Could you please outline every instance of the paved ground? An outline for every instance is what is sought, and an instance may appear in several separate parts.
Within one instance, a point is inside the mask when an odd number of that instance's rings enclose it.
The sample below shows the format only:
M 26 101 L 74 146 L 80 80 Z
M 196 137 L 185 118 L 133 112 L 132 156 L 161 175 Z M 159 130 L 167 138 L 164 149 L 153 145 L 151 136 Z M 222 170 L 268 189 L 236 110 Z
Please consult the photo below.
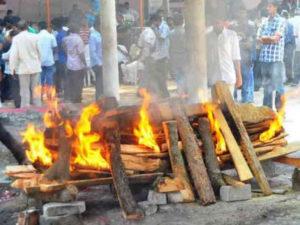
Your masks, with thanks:
M 199 206 L 198 204 L 169 205 L 160 209 L 159 213 L 148 217 L 143 222 L 137 223 L 131 223 L 123 220 L 116 198 L 113 197 L 107 189 L 99 188 L 93 188 L 81 193 L 81 198 L 87 201 L 88 211 L 82 216 L 86 225 L 131 225 L 135 224 L 150 225 L 222 225 L 238 224 L 277 225 L 287 225 L 300 224 L 300 195 L 290 192 L 285 195 L 274 195 L 270 197 L 259 197 L 255 196 L 252 200 L 244 202 L 228 203 L 219 202 L 214 205 L 206 207 Z M 285 124 L 286 131 L 290 134 L 288 138 L 290 142 L 300 142 L 299 128 L 300 124 L 300 89 L 288 88 L 288 95 L 287 110 Z M 21 210 L 26 208 L 26 199 L 19 197 L 8 201 L 0 202 L 0 225 L 12 225 L 16 223 L 17 213 Z M 269 181 L 273 187 L 291 188 L 291 176 L 293 168 L 284 166 L 277 164 L 276 169 L 277 177 L 273 178 Z M 136 89 L 128 86 L 123 86 L 121 92 L 121 100 L 122 104 L 133 104 L 139 101 L 136 95 Z M 14 126 L 10 123 L 7 124 L 11 132 L 15 133 L 16 137 L 21 128 L 25 128 L 27 117 L 23 117 L 17 116 L 9 120 L 17 121 L 18 126 Z M 15 162 L 11 156 L 3 146 L 0 146 L 0 155 L 1 159 L 0 166 L 0 170 L 8 164 Z M 93 89 L 89 88 L 85 90 L 85 102 L 87 103 L 92 101 L 94 93 Z M 256 100 L 255 104 L 260 105 L 262 100 L 262 92 L 256 93 Z M 0 198 L 6 188 L 0 185 Z M 297 153 L 293 155 L 300 158 L 300 153 Z M 38 117 L 28 118 L 36 121 Z M 0 113 L 3 119 L 5 113 Z M 172 83 L 170 87 L 174 88 Z

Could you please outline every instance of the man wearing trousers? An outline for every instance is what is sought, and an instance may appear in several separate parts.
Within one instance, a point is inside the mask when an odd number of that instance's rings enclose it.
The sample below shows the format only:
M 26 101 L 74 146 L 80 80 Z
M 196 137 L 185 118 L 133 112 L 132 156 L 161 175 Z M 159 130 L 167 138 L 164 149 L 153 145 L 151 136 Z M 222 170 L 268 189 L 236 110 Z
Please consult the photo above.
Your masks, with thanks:
M 41 106 L 41 96 L 37 96 L 33 93 L 35 89 L 40 83 L 41 63 L 40 54 L 38 46 L 38 36 L 27 31 L 28 27 L 27 23 L 23 20 L 18 23 L 18 27 L 20 31 L 18 35 L 13 38 L 10 55 L 9 62 L 10 69 L 13 74 L 18 74 L 20 82 L 21 106 L 22 108 L 26 107 L 30 107 L 31 104 L 35 106 Z

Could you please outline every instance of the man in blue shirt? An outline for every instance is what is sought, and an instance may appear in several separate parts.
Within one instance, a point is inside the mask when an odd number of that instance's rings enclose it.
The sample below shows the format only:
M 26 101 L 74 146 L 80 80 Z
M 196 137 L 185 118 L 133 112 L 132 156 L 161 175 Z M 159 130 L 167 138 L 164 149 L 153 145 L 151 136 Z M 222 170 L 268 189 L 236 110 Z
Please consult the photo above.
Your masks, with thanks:
M 269 16 L 261 25 L 258 31 L 257 37 L 258 41 L 262 45 L 259 59 L 262 64 L 262 69 L 261 71 L 263 79 L 264 97 L 263 104 L 268 107 L 273 108 L 273 92 L 276 91 L 276 100 L 275 105 L 278 111 L 283 105 L 284 89 L 284 85 L 285 71 L 283 62 L 284 56 L 284 47 L 285 23 L 283 18 L 279 16 L 277 12 L 278 8 L 278 3 L 274 0 L 268 2 L 267 9 Z
M 90 52 L 90 61 L 92 69 L 94 72 L 96 76 L 96 100 L 98 100 L 103 94 L 103 80 L 102 63 L 103 65 L 102 56 L 102 38 L 100 33 L 93 27 L 91 27 L 90 30 L 89 44 Z

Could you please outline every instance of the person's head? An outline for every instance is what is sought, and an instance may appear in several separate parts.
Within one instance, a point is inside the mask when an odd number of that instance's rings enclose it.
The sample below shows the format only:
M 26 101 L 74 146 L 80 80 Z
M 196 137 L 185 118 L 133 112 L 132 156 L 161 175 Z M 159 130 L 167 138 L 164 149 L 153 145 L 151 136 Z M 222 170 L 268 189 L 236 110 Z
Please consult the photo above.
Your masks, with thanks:
M 223 18 L 215 18 L 213 22 L 214 31 L 219 34 L 220 33 L 224 30 L 226 22 L 227 21 Z
M 238 22 L 243 24 L 248 22 L 248 13 L 246 9 L 242 8 L 240 9 L 239 9 L 237 17 Z
M 79 28 L 80 25 L 72 23 L 72 24 L 69 25 L 69 32 L 72 33 L 77 33 L 77 35 L 80 31 L 80 26 Z
M 17 26 L 19 31 L 24 31 L 28 29 L 28 24 L 25 20 L 21 20 L 19 21 Z
M 6 13 L 7 16 L 12 16 L 13 14 L 13 10 L 9 9 L 8 9 Z
M 267 9 L 269 16 L 273 17 L 274 16 L 277 14 L 279 6 L 279 3 L 275 0 L 269 0 L 267 5 Z
M 78 4 L 73 4 L 73 8 L 72 6 L 73 10 L 75 10 L 79 9 Z
M 125 9 L 129 10 L 130 9 L 130 5 L 129 2 L 125 2 L 124 5 Z
M 169 16 L 167 19 L 167 23 L 170 28 L 174 27 L 174 20 L 172 16 Z
M 15 30 L 11 30 L 9 33 L 8 38 L 7 36 L 7 40 L 10 44 L 12 41 L 13 37 L 15 37 L 18 33 L 19 32 Z
M 160 26 L 160 25 L 162 22 L 162 18 L 159 16 L 161 15 L 155 14 L 151 16 L 150 19 L 150 25 L 156 27 Z
M 39 29 L 40 30 L 46 30 L 47 28 L 47 23 L 45 21 L 41 21 L 41 23 L 40 21 L 38 25 Z
M 175 13 L 177 14 L 174 14 L 173 18 L 174 22 L 174 26 L 183 26 L 184 22 L 184 18 L 182 14 L 179 13 Z
M 281 16 L 286 19 L 289 19 L 290 17 L 289 12 L 287 10 L 283 10 L 281 13 Z
M 166 17 L 165 16 L 165 11 L 163 9 L 159 9 L 156 14 L 157 14 L 162 18 Z

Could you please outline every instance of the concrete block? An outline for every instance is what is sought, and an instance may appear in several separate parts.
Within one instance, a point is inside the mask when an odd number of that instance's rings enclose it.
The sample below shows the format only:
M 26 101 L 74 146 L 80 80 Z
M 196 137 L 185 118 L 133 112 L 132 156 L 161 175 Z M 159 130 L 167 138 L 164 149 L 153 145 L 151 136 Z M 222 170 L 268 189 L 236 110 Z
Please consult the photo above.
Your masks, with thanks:
M 81 219 L 80 219 L 78 215 L 72 215 L 62 216 L 50 217 L 43 215 L 44 216 L 40 216 L 39 223 L 41 225 L 84 225 L 84 224 Z
M 226 202 L 241 201 L 248 200 L 252 198 L 251 187 L 252 186 L 248 184 L 241 188 L 238 188 L 230 186 L 222 186 L 220 190 L 220 198 L 221 200 Z
M 300 190 L 300 169 L 296 168 L 295 169 L 293 173 L 292 180 L 292 188 L 294 191 L 299 192 Z
M 174 192 L 172 193 L 167 193 L 167 197 L 168 203 L 172 203 L 176 204 L 179 203 L 183 203 L 184 201 L 182 194 L 179 192 Z
M 167 204 L 167 197 L 165 193 L 159 193 L 152 190 L 150 190 L 148 194 L 148 202 L 152 203 L 150 204 L 159 205 L 163 205 Z
M 69 215 L 81 214 L 81 213 L 85 212 L 86 209 L 85 202 L 81 201 L 77 201 L 79 202 L 63 203 L 49 203 L 44 205 L 43 208 L 43 215 L 44 215 L 48 217 L 62 216 Z
M 272 178 L 276 176 L 277 175 L 276 172 L 276 166 L 274 162 L 270 160 L 268 160 L 261 163 L 261 164 L 266 176 L 269 178 Z
M 150 216 L 155 214 L 158 210 L 158 206 L 150 203 L 151 202 L 145 201 L 141 202 L 139 202 L 138 205 L 144 212 L 146 216 Z

